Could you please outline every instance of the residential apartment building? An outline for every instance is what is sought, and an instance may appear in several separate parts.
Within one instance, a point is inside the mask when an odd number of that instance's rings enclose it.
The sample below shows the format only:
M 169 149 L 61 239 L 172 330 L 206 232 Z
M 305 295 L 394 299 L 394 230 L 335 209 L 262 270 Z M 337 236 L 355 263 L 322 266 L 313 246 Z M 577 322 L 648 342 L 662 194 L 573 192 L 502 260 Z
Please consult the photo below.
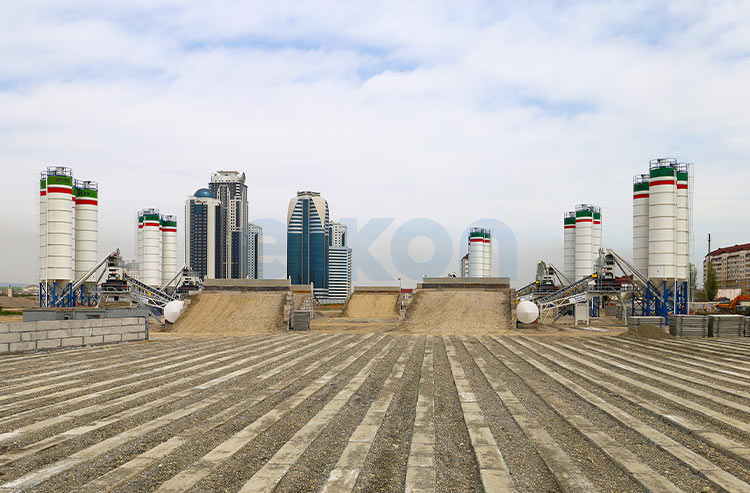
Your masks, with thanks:
M 716 270 L 718 289 L 741 289 L 745 292 L 750 292 L 750 243 L 720 248 L 709 253 L 704 260 L 704 280 L 705 280 L 707 265 L 710 260 Z
M 261 226 L 255 224 L 249 223 L 248 228 L 248 277 L 251 279 L 263 279 L 263 230 Z
M 352 292 L 353 288 L 352 283 L 352 250 L 348 246 L 348 240 L 347 227 L 341 223 L 335 222 L 331 222 L 329 228 L 329 251 L 328 298 L 332 301 L 345 303 Z

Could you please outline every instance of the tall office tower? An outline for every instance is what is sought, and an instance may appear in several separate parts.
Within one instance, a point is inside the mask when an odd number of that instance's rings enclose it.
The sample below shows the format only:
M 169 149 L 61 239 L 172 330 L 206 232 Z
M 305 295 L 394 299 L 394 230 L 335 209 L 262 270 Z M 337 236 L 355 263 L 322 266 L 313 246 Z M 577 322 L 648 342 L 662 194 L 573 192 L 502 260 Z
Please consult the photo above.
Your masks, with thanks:
M 248 225 L 248 261 L 249 265 L 248 270 L 248 277 L 252 279 L 263 279 L 263 230 L 261 226 L 250 223 Z
M 347 227 L 341 223 L 335 222 L 330 222 L 329 229 L 329 254 L 328 297 L 345 303 L 352 291 L 352 250 L 348 246 Z
M 302 191 L 289 201 L 287 221 L 287 274 L 292 284 L 313 284 L 315 296 L 327 297 L 328 280 L 329 220 L 329 211 L 327 202 L 318 192 Z
M 201 188 L 186 200 L 185 211 L 185 262 L 201 278 L 215 279 L 223 266 L 222 232 L 220 227 L 222 222 L 222 212 L 221 203 L 210 189 Z
M 222 210 L 221 227 L 222 234 L 221 245 L 221 267 L 216 274 L 216 278 L 228 278 L 237 279 L 246 278 L 248 274 L 247 241 L 248 208 L 247 195 L 247 187 L 245 183 L 245 174 L 237 171 L 218 171 L 213 173 L 209 184 L 209 188 L 216 198 L 220 201 Z

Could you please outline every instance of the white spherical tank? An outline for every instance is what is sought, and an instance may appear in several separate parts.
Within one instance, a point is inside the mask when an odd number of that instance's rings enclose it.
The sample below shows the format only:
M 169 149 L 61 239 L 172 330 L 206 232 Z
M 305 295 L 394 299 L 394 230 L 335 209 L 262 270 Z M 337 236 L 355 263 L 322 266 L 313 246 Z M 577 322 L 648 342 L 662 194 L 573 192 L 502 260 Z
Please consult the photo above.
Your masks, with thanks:
M 64 284 L 73 280 L 73 185 L 72 169 L 64 167 L 47 167 L 46 213 L 47 229 L 46 233 L 47 241 L 47 258 L 46 279 L 50 282 L 54 281 Z
M 98 244 L 97 240 L 98 224 L 98 183 L 91 181 L 77 181 L 76 191 L 75 232 L 75 276 L 77 280 L 97 264 L 97 250 Z
M 491 277 L 492 269 L 492 238 L 491 233 L 488 229 L 484 234 L 484 239 L 483 258 L 484 264 L 483 277 Z
M 538 306 L 534 303 L 530 301 L 521 301 L 517 306 L 517 320 L 522 323 L 529 324 L 535 322 L 538 318 L 539 314 L 539 310 Z
M 143 221 L 143 263 L 139 268 L 139 272 L 141 276 L 141 281 L 151 286 L 160 286 L 162 277 L 162 239 L 160 223 L 160 215 L 158 209 L 145 209 L 142 211 Z
M 161 220 L 162 244 L 162 272 L 161 285 L 166 284 L 169 280 L 177 271 L 177 218 L 173 215 L 162 215 Z
M 484 277 L 484 234 L 481 228 L 472 228 L 469 233 L 469 243 L 468 247 L 469 257 L 469 277 Z
M 644 275 L 648 276 L 649 254 L 649 175 L 642 174 L 634 176 L 633 185 L 633 267 Z
M 689 279 L 689 198 L 688 194 L 689 180 L 688 166 L 683 164 L 678 166 L 677 173 L 677 188 L 676 192 L 677 196 L 676 215 L 676 244 L 675 248 L 676 258 L 676 278 L 683 281 Z
M 47 266 L 47 208 L 46 195 L 47 191 L 46 180 L 46 170 L 41 173 L 40 185 L 39 208 L 39 239 L 40 243 L 39 264 L 39 280 L 42 281 L 46 280 L 47 276 L 46 268 Z
M 576 234 L 575 245 L 575 273 L 574 277 L 571 281 L 578 280 L 590 275 L 593 273 L 593 261 L 592 257 L 593 247 L 593 206 L 583 204 L 576 207 L 576 226 L 575 230 Z
M 564 265 L 563 270 L 564 274 L 571 282 L 574 281 L 575 275 L 575 263 L 576 251 L 575 247 L 576 233 L 576 222 L 575 211 L 565 213 L 564 218 Z
M 164 316 L 166 321 L 170 323 L 175 323 L 179 317 L 182 311 L 184 306 L 184 301 L 175 300 L 167 303 L 164 307 Z
M 676 161 L 672 159 L 660 159 L 652 161 L 650 166 L 649 199 L 649 258 L 648 277 L 655 282 L 672 279 L 675 275 L 676 222 L 676 190 Z
M 593 223 L 592 230 L 592 259 L 593 263 L 592 267 L 594 267 L 599 257 L 599 253 L 602 245 L 602 216 L 600 207 L 594 207 Z

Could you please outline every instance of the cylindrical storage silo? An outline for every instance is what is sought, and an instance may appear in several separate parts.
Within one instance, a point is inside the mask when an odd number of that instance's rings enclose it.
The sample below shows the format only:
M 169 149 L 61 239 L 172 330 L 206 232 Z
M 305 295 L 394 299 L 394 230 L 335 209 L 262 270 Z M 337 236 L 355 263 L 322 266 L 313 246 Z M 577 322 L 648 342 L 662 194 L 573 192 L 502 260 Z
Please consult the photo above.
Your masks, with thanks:
M 47 214 L 47 261 L 46 278 L 50 283 L 54 281 L 63 285 L 73 280 L 73 190 L 74 186 L 71 168 L 66 167 L 48 167 L 47 172 L 47 188 L 46 192 Z
M 143 263 L 139 270 L 141 277 L 141 281 L 151 286 L 157 287 L 161 285 L 162 273 L 162 241 L 160 221 L 160 215 L 158 209 L 145 209 L 142 211 L 143 219 Z
M 649 254 L 649 175 L 644 174 L 634 176 L 633 183 L 633 267 L 645 276 L 648 276 Z
M 575 211 L 565 213 L 564 218 L 564 267 L 563 269 L 565 277 L 572 282 L 575 280 L 575 265 L 576 251 L 575 247 L 576 243 L 576 222 Z
M 136 261 L 138 264 L 138 276 L 133 276 L 140 280 L 142 279 L 141 272 L 142 266 L 144 266 L 144 257 L 143 238 L 144 216 L 142 211 L 139 211 L 137 215 L 137 244 Z
M 484 266 L 483 277 L 491 277 L 492 267 L 492 239 L 490 230 L 485 230 L 484 235 L 484 243 L 483 256 Z
M 98 204 L 98 183 L 91 181 L 77 181 L 76 192 L 75 233 L 75 276 L 77 280 L 97 264 Z
M 676 276 L 678 280 L 687 280 L 689 276 L 689 252 L 688 248 L 689 240 L 689 203 L 688 190 L 689 182 L 687 165 L 679 165 L 677 171 L 677 188 L 676 193 L 677 197 L 676 212 L 676 246 L 675 250 L 676 256 Z
M 165 284 L 177 272 L 177 218 L 173 215 L 163 215 L 161 218 L 162 244 L 162 270 L 161 285 Z
M 593 206 L 583 204 L 576 207 L 575 250 L 575 276 L 573 281 L 581 279 L 592 274 L 594 270 L 592 257 L 593 247 Z
M 595 266 L 599 258 L 599 254 L 602 244 L 602 220 L 601 207 L 595 206 L 593 210 L 592 242 L 592 256 L 593 266 Z
M 481 228 L 471 228 L 469 234 L 469 243 L 468 247 L 469 255 L 469 277 L 483 277 L 484 271 L 484 234 Z
M 672 159 L 651 160 L 650 166 L 649 199 L 649 258 L 648 277 L 655 282 L 672 279 L 675 275 L 676 221 L 676 161 Z
M 40 244 L 39 267 L 39 281 L 45 281 L 47 277 L 46 269 L 47 265 L 47 223 L 46 180 L 46 171 L 41 172 L 40 186 L 39 209 L 39 232 Z

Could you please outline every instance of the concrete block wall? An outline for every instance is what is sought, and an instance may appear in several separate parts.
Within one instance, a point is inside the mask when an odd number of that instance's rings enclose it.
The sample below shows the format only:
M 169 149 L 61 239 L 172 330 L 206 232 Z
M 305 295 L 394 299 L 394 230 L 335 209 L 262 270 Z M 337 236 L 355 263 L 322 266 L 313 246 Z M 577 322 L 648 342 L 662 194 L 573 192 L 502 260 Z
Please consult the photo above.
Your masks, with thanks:
M 0 355 L 6 353 L 35 351 L 68 347 L 77 347 L 100 344 L 140 341 L 148 339 L 148 323 L 145 317 L 131 317 L 129 318 L 77 320 L 55 320 L 31 322 L 5 323 L 0 325 Z

